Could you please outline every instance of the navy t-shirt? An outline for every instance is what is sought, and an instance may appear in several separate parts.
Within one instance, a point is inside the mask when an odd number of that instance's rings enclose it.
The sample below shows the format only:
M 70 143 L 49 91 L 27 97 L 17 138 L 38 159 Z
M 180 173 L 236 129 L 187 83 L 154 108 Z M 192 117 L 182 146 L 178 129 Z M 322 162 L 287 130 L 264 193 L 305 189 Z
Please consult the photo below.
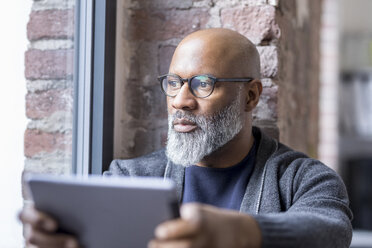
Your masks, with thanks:
M 194 202 L 209 204 L 218 207 L 228 209 L 239 210 L 246 188 L 254 167 L 256 152 L 256 141 L 253 145 L 247 156 L 242 161 L 235 165 L 225 168 L 216 168 L 202 167 L 194 165 L 187 167 L 185 171 L 185 179 L 183 199 L 183 203 Z

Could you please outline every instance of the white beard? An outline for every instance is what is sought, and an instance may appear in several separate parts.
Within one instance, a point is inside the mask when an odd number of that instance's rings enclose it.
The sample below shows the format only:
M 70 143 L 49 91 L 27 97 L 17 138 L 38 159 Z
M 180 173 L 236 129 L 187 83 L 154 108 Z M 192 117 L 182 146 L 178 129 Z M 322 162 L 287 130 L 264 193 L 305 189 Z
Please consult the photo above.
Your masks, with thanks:
M 228 106 L 224 108 L 212 116 L 208 117 L 202 116 L 197 116 L 185 111 L 178 111 L 173 115 L 168 115 L 168 136 L 166 150 L 167 157 L 174 163 L 185 166 L 193 165 L 199 162 L 204 158 L 223 146 L 235 137 L 241 130 L 244 123 L 241 115 L 240 106 L 240 92 L 235 100 Z M 173 121 L 178 118 L 184 118 L 193 122 L 197 125 L 197 129 L 189 133 L 174 132 Z

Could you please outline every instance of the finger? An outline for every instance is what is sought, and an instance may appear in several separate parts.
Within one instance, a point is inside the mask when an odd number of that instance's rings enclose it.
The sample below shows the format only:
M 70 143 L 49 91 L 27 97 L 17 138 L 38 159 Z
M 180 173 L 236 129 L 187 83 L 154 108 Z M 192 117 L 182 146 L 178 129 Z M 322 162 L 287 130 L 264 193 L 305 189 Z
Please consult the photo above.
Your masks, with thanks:
M 34 227 L 35 228 L 50 232 L 52 232 L 56 231 L 57 227 L 57 223 L 53 218 L 46 214 L 39 211 L 32 207 L 25 207 L 19 214 L 19 218 L 23 223 L 24 224 L 28 224 Z
M 155 230 L 155 237 L 160 240 L 164 240 L 179 239 L 195 236 L 199 231 L 200 227 L 199 227 L 198 223 L 192 222 L 186 220 L 180 219 L 176 219 L 178 220 L 173 220 L 165 222 L 159 225 Z
M 25 228 L 25 238 L 27 243 L 33 245 L 35 245 L 40 248 L 54 247 L 57 248 L 75 248 L 79 247 L 77 240 L 72 236 L 71 235 L 61 234 L 56 234 L 46 233 L 41 231 L 37 229 L 33 229 L 31 225 L 26 225 Z
M 203 218 L 203 209 L 204 205 L 196 203 L 189 203 L 181 206 L 180 213 L 182 219 L 188 220 L 194 222 L 201 222 Z
M 193 246 L 192 241 L 187 239 L 184 239 L 180 240 L 166 241 L 154 240 L 150 241 L 148 245 L 148 248 L 192 248 L 196 248 L 196 246 Z
M 181 214 L 181 219 L 173 220 L 165 222 L 157 227 L 155 231 L 155 237 L 161 240 L 172 239 L 179 239 L 194 236 L 199 233 L 201 227 L 202 219 L 201 208 L 202 204 L 193 203 L 189 204 L 182 205 L 180 210 Z

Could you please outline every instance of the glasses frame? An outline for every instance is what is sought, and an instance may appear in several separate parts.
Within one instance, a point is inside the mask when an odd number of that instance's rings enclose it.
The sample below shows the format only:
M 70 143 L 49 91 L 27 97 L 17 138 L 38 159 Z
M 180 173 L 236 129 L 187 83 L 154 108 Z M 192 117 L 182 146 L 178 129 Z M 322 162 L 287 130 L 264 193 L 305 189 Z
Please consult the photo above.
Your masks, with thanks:
M 176 95 L 171 95 L 167 94 L 163 87 L 163 81 L 166 77 L 171 76 L 178 78 L 180 80 L 181 84 L 180 91 L 182 87 L 187 81 L 189 91 L 196 97 L 199 98 L 204 98 L 208 97 L 213 93 L 215 86 L 216 82 L 244 82 L 248 83 L 254 80 L 255 79 L 250 77 L 242 78 L 217 78 L 211 75 L 207 74 L 203 74 L 195 75 L 189 78 L 182 78 L 176 74 L 166 74 L 162 75 L 157 77 L 159 78 L 157 78 L 160 83 L 161 89 L 165 95 L 169 96 L 170 97 L 175 97 L 180 92 L 178 91 Z M 213 83 L 211 92 L 207 95 L 202 97 L 196 95 L 191 87 L 191 82 L 195 77 L 199 77 L 200 76 L 206 76 L 211 79 Z

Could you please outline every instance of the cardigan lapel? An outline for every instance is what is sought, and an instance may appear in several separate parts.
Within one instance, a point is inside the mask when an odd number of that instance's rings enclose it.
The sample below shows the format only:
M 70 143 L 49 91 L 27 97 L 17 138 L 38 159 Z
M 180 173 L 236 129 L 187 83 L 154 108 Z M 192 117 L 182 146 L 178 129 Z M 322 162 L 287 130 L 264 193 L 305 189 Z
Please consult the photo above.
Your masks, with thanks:
M 165 177 L 168 178 L 172 179 L 175 184 L 175 187 L 179 202 L 180 203 L 182 203 L 183 192 L 184 182 L 185 171 L 185 167 L 181 165 L 177 165 L 172 162 L 169 160 L 168 160 L 165 172 Z
M 265 181 L 266 171 L 267 162 L 270 157 L 277 149 L 277 141 L 267 136 L 257 127 L 253 127 L 252 130 L 255 138 L 259 139 L 259 143 L 257 152 L 256 156 L 255 165 L 253 172 L 250 178 L 244 195 L 241 203 L 240 212 L 248 213 L 253 214 L 258 214 L 261 205 L 262 197 L 265 185 Z

